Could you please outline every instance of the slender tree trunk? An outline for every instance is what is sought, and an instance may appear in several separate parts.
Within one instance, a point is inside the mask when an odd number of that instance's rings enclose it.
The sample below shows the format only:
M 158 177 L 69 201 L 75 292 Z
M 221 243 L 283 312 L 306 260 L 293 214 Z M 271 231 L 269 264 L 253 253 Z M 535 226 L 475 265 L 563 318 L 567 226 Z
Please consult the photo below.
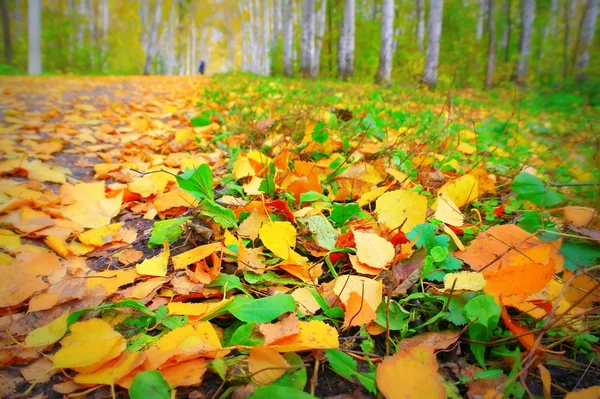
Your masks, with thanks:
M 354 65 L 355 26 L 355 0 L 346 0 L 345 3 L 344 14 L 342 24 L 341 34 L 339 42 L 338 59 L 338 76 L 344 80 L 349 78 L 353 75 Z
M 270 22 L 270 8 L 268 0 L 262 0 L 263 18 L 263 23 L 262 27 L 263 31 L 263 60 L 262 75 L 269 76 L 271 71 L 270 58 L 271 39 Z
M 86 15 L 86 0 L 79 0 L 78 11 L 78 20 L 77 24 L 78 28 L 77 40 L 79 49 L 82 49 L 84 45 L 85 29 L 85 25 L 84 23 Z
M 88 0 L 87 7 L 87 15 L 89 38 L 89 46 L 90 62 L 92 69 L 95 65 L 95 52 L 96 36 L 96 32 L 95 15 L 92 0 Z
M 387 86 L 391 84 L 392 51 L 394 15 L 394 0 L 383 0 L 381 38 L 379 64 L 378 70 L 375 76 L 375 83 L 380 84 L 385 83 Z
M 191 39 L 192 37 L 191 44 L 191 58 L 190 73 L 193 75 L 197 69 L 199 64 L 198 62 L 197 55 L 197 28 L 195 24 L 195 22 L 192 23 L 191 34 Z
M 317 15 L 316 24 L 316 37 L 315 50 L 313 60 L 313 64 L 311 68 L 311 77 L 315 78 L 318 76 L 320 67 L 320 59 L 323 40 L 325 29 L 326 16 L 327 8 L 327 0 L 321 0 L 320 8 Z
M 334 72 L 334 68 L 333 64 L 334 60 L 333 49 L 333 37 L 334 33 L 333 31 L 332 14 L 332 10 L 335 3 L 328 7 L 327 12 L 327 21 L 329 34 L 328 35 L 328 51 L 329 55 L 328 60 L 329 68 L 329 72 L 332 76 Z
M 153 57 L 156 50 L 156 42 L 158 34 L 158 27 L 160 22 L 161 16 L 162 4 L 162 0 L 156 0 L 154 18 L 150 33 L 149 35 L 148 46 L 146 50 L 146 58 L 143 71 L 143 74 L 146 75 L 150 74 L 151 70 Z
M 556 22 L 556 18 L 558 5 L 558 0 L 551 0 L 550 7 L 546 23 L 544 27 L 538 52 L 538 66 L 537 71 L 539 75 L 542 65 L 545 64 L 541 61 L 545 58 L 548 38 L 554 35 Z
M 250 24 L 249 19 L 244 18 L 241 23 L 242 33 L 242 62 L 241 71 L 249 71 L 250 55 L 250 48 L 251 44 L 249 38 L 250 34 L 250 30 L 249 28 Z M 242 0 L 239 4 L 240 14 L 245 15 L 247 7 L 247 2 Z M 204 53 L 201 51 L 202 57 L 204 57 Z M 205 30 L 203 29 L 203 35 Z
M 13 10 L 14 26 L 15 36 L 17 37 L 21 37 L 22 33 L 22 9 L 21 0 L 13 0 Z
M 496 59 L 496 33 L 494 15 L 495 4 L 495 0 L 488 0 L 488 31 L 489 35 L 488 52 L 488 56 L 486 72 L 486 76 L 485 87 L 489 89 L 493 86 L 493 78 L 495 69 Z
M 103 23 L 102 28 L 103 26 L 102 35 L 103 39 L 102 46 L 102 59 L 103 71 L 106 71 L 107 67 L 108 52 L 109 44 L 108 39 L 110 20 L 110 15 L 109 0 L 103 0 L 103 5 L 102 10 L 103 14 Z
M 11 35 L 10 22 L 9 7 L 8 0 L 0 0 L 0 9 L 2 16 L 3 39 L 4 49 L 4 53 L 5 61 L 8 65 L 12 65 L 12 44 Z
M 430 6 L 428 22 L 428 37 L 426 53 L 426 59 L 423 77 L 424 82 L 430 87 L 434 87 L 437 83 L 439 57 L 440 41 L 442 30 L 443 0 L 430 0 Z
M 533 25 L 535 17 L 535 6 L 536 8 L 535 0 L 522 0 L 521 19 L 521 25 L 519 43 L 519 58 L 516 67 L 516 81 L 521 85 L 525 84 L 526 80 L 528 59 L 531 52 L 531 40 L 533 32 Z
M 313 63 L 315 47 L 315 5 L 314 0 L 303 0 L 302 36 L 301 49 L 301 74 L 306 77 L 311 76 L 311 71 Z
M 293 36 L 293 5 L 292 0 L 283 0 L 283 46 L 284 68 L 284 74 L 287 76 L 292 76 L 292 58 Z
M 27 23 L 28 33 L 28 71 L 29 75 L 40 75 L 42 71 L 41 58 L 41 22 L 42 4 L 41 0 L 28 0 L 28 19 Z
M 392 42 L 392 60 L 398 45 L 398 39 L 403 33 L 403 31 L 400 26 L 395 26 L 393 31 Z M 396 20 L 399 13 L 399 4 L 395 2 L 394 11 L 394 21 Z M 405 1 L 401 0 L 400 0 L 401 5 Z M 394 23 L 394 25 L 400 25 L 395 23 Z
M 186 54 L 186 75 L 188 76 L 192 74 L 192 51 L 193 37 L 191 29 L 188 29 L 187 39 Z
M 254 71 L 255 73 L 260 74 L 262 73 L 263 54 L 262 37 L 262 26 L 263 20 L 262 20 L 260 4 L 259 5 L 260 0 L 254 0 L 253 3 L 255 19 L 255 27 L 254 25 L 255 33 L 255 51 L 256 57 Z
M 183 0 L 177 0 L 178 2 L 178 47 L 177 46 L 178 52 L 178 58 L 177 56 L 178 64 L 178 68 L 179 74 L 181 77 L 184 73 L 184 25 L 183 21 L 184 15 L 184 10 L 183 8 L 184 4 Z M 148 0 L 141 0 L 144 1 Z
M 569 56 L 571 45 L 572 38 L 571 37 L 572 34 L 571 29 L 572 27 L 571 22 L 574 17 L 576 9 L 576 1 L 565 1 L 565 6 L 564 10 L 565 22 L 564 20 L 565 26 L 564 44 L 563 55 L 563 78 L 567 78 L 569 71 Z
M 486 19 L 488 0 L 479 0 L 479 6 L 477 19 L 476 30 L 476 40 L 479 41 L 483 38 L 484 26 Z
M 505 49 L 504 59 L 505 63 L 510 61 L 510 42 L 512 26 L 511 15 L 511 0 L 505 0 L 505 15 L 506 21 L 500 46 Z
M 575 72 L 577 80 L 580 84 L 586 80 L 588 67 L 590 59 L 590 48 L 593 41 L 597 18 L 598 12 L 598 0 L 587 0 L 586 7 L 582 19 L 578 42 L 575 66 Z
M 425 7 L 424 0 L 416 0 L 416 10 L 417 18 L 416 16 L 417 22 L 416 29 L 417 43 L 419 51 L 423 51 L 423 45 L 425 33 Z
M 166 75 L 173 75 L 174 73 L 176 61 L 175 46 L 175 27 L 176 21 L 177 3 L 172 0 L 170 13 L 169 17 L 168 36 L 168 42 L 166 66 Z
M 148 32 L 149 10 L 149 6 L 150 0 L 140 0 L 139 15 L 141 31 L 141 37 L 142 47 L 145 51 L 148 46 L 148 39 L 149 41 Z

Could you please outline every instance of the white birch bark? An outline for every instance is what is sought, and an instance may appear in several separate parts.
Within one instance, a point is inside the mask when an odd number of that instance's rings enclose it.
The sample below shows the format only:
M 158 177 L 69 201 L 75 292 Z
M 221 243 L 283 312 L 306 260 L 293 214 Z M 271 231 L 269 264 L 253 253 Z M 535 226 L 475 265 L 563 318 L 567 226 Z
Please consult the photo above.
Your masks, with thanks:
M 262 34 L 262 18 L 260 4 L 260 0 L 254 0 L 253 3 L 255 19 L 254 33 L 255 39 L 255 48 L 254 52 L 255 56 L 253 72 L 259 74 L 261 74 L 263 58 Z
M 271 43 L 270 36 L 270 9 L 268 0 L 262 0 L 262 8 L 263 22 L 262 27 L 263 41 L 262 45 L 263 49 L 262 56 L 262 64 L 261 73 L 264 77 L 270 75 L 270 55 L 269 51 Z
M 292 0 L 283 0 L 283 21 L 282 19 L 283 27 L 283 46 L 284 68 L 284 74 L 287 76 L 292 76 L 292 61 L 293 39 L 293 5 Z
M 194 21 L 192 25 L 191 32 L 191 49 L 190 74 L 194 75 L 196 71 L 197 72 L 199 65 L 197 58 L 197 28 Z
M 536 8 L 535 0 L 522 0 L 521 17 L 521 25 L 519 41 L 519 58 L 516 67 L 516 79 L 519 84 L 524 84 L 526 79 L 528 61 L 531 51 L 531 42 L 533 31 L 533 24 L 535 17 L 535 6 Z
M 315 4 L 314 0 L 303 0 L 302 30 L 301 53 L 301 72 L 304 77 L 311 76 L 311 71 L 313 63 L 315 48 Z
M 242 16 L 242 21 L 241 25 L 242 33 L 242 47 L 241 60 L 242 64 L 241 69 L 243 71 L 249 71 L 250 53 L 250 39 L 249 41 L 250 31 L 249 27 L 250 25 L 249 18 L 246 18 L 247 2 L 242 0 L 239 4 L 239 9 Z M 204 53 L 201 49 L 201 56 L 204 57 Z M 203 36 L 205 30 L 203 28 Z
M 95 15 L 92 0 L 88 0 L 87 5 L 87 19 L 88 23 L 89 45 L 89 50 L 90 60 L 92 67 L 95 65 L 95 44 L 97 43 L 96 38 L 96 30 Z
M 105 72 L 107 67 L 108 49 L 109 44 L 108 39 L 110 20 L 110 15 L 109 0 L 103 0 L 102 7 L 102 18 L 103 22 L 102 27 L 102 68 Z
M 186 52 L 185 73 L 188 76 L 192 74 L 191 72 L 192 68 L 191 64 L 192 58 L 192 34 L 188 29 Z
M 419 51 L 423 51 L 423 45 L 425 33 L 425 5 L 424 0 L 416 0 L 417 25 L 416 28 L 417 43 Z
M 576 9 L 576 2 L 574 1 L 566 1 L 565 4 L 564 14 L 565 22 L 564 45 L 563 52 L 563 78 L 567 77 L 569 70 L 569 56 L 571 45 L 572 37 L 572 21 L 574 17 Z
M 282 32 L 283 20 L 283 4 L 284 0 L 273 0 L 273 26 L 274 24 L 273 39 L 274 43 L 273 47 L 275 47 L 280 36 Z
M 317 15 L 316 22 L 316 40 L 312 67 L 311 68 L 311 77 L 315 78 L 318 76 L 320 68 L 320 61 L 323 38 L 325 30 L 325 25 L 327 8 L 327 0 L 321 0 L 319 11 Z
M 379 64 L 378 70 L 375 76 L 375 82 L 379 84 L 391 85 L 392 53 L 393 30 L 394 16 L 394 0 L 383 0 L 382 19 L 381 38 Z
M 426 53 L 426 58 L 423 76 L 424 81 L 429 87 L 433 87 L 437 84 L 439 57 L 440 41 L 442 30 L 443 0 L 430 0 L 430 5 L 428 23 L 428 37 Z
M 575 65 L 575 72 L 578 83 L 582 83 L 586 80 L 587 70 L 590 59 L 590 49 L 593 41 L 597 18 L 598 12 L 598 0 L 587 0 L 587 2 L 581 24 L 578 43 L 577 54 Z
M 148 47 L 148 39 L 149 41 L 148 32 L 148 27 L 149 5 L 149 0 L 140 0 L 139 15 L 141 31 L 141 38 L 142 48 L 146 51 Z
M 41 22 L 42 4 L 41 0 L 28 0 L 28 19 L 27 23 L 28 31 L 28 75 L 40 75 L 42 71 L 41 58 Z
M 345 2 L 344 13 L 339 41 L 338 62 L 338 74 L 341 79 L 346 79 L 352 76 L 354 67 L 355 22 L 355 0 L 346 0 Z
M 489 89 L 493 86 L 493 78 L 495 70 L 496 60 L 496 35 L 494 15 L 495 1 L 493 0 L 488 0 L 488 17 L 487 24 L 489 37 L 488 48 L 488 58 L 487 63 L 486 74 L 485 87 Z
M 168 36 L 168 44 L 166 60 L 166 75 L 173 75 L 175 70 L 176 63 L 175 44 L 175 31 L 176 21 L 177 5 L 176 1 L 172 1 L 170 13 L 169 17 Z
M 484 25 L 487 21 L 486 17 L 488 12 L 487 7 L 488 0 L 479 0 L 479 5 L 477 18 L 476 29 L 476 40 L 479 41 L 482 39 L 484 30 Z
M 86 0 L 79 0 L 78 11 L 78 20 L 77 24 L 78 26 L 77 41 L 79 49 L 83 48 L 84 43 L 85 31 L 85 24 L 84 24 L 86 13 Z
M 178 24 L 177 47 L 178 55 L 177 59 L 178 65 L 178 71 L 180 76 L 184 75 L 184 64 L 185 60 L 184 57 L 185 39 L 183 18 L 184 18 L 184 0 L 177 0 L 178 4 Z
M 157 0 L 155 7 L 154 18 L 149 35 L 148 45 L 146 51 L 146 58 L 143 71 L 143 74 L 146 75 L 150 74 L 151 70 L 152 62 L 154 54 L 156 50 L 156 42 L 158 34 L 158 29 L 160 21 L 162 9 L 162 0 Z
M 500 48 L 504 48 L 508 47 L 509 43 L 509 39 L 511 27 L 510 25 L 511 23 L 510 15 L 511 9 L 511 0 L 505 0 L 504 5 L 504 12 L 506 20 L 506 23 L 503 30 L 502 37 L 500 43 Z

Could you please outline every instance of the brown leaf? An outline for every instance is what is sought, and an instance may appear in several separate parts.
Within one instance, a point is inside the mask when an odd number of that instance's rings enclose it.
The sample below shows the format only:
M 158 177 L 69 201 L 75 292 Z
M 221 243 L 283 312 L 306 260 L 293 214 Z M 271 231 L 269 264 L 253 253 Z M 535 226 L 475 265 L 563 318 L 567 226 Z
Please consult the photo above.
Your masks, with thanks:
M 427 254 L 425 249 L 421 248 L 414 253 L 410 258 L 394 265 L 392 268 L 392 276 L 391 287 L 396 287 L 392 289 L 391 297 L 405 296 L 410 288 L 412 288 L 419 280 L 423 272 L 423 264 Z

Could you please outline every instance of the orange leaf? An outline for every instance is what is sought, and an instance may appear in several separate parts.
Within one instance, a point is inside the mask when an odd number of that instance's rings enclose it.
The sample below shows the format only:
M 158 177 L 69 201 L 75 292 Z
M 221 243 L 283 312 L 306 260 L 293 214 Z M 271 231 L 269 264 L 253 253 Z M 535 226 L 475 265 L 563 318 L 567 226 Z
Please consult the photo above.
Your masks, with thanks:
M 252 348 L 249 355 L 248 362 L 248 369 L 252 376 L 252 380 L 259 385 L 264 385 L 274 381 L 283 375 L 289 365 L 285 359 L 275 350 L 271 348 L 259 345 Z

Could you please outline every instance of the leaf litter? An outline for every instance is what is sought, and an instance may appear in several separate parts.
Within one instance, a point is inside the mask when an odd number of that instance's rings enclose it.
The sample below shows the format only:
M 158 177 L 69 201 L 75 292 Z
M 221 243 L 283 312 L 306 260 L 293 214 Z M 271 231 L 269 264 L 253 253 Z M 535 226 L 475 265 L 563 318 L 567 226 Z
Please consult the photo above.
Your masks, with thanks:
M 402 93 L 384 92 L 390 101 L 376 104 L 377 112 L 361 103 L 372 90 L 357 86 L 355 96 L 333 84 L 334 98 L 303 93 L 302 117 L 290 123 L 290 99 L 299 92 L 274 79 L 268 85 L 254 78 L 225 76 L 173 85 L 169 79 L 154 78 L 152 92 L 141 90 L 144 78 L 123 78 L 120 82 L 95 79 L 63 78 L 48 93 L 20 79 L 3 81 L 9 101 L 2 107 L 0 166 L 0 258 L 2 317 L 2 396 L 36 393 L 41 385 L 65 395 L 103 388 L 138 396 L 150 389 L 160 395 L 202 387 L 205 378 L 224 380 L 214 395 L 244 386 L 245 392 L 274 395 L 306 390 L 319 397 L 332 371 L 365 395 L 416 397 L 455 397 L 459 392 L 521 396 L 539 387 L 530 377 L 540 372 L 544 393 L 568 392 L 575 387 L 549 375 L 578 364 L 571 359 L 598 359 L 598 325 L 593 323 L 600 297 L 596 265 L 600 255 L 596 239 L 600 226 L 593 196 L 583 190 L 548 185 L 548 173 L 564 154 L 561 180 L 582 176 L 582 165 L 567 154 L 539 153 L 533 126 L 499 137 L 493 129 L 481 137 L 467 129 L 470 122 L 492 124 L 510 117 L 507 109 L 495 104 L 496 114 L 469 106 L 441 114 L 452 128 L 447 130 L 426 110 L 443 106 L 425 95 L 415 102 Z M 107 89 L 106 97 L 63 100 L 62 93 Z M 350 118 L 338 119 L 321 101 L 352 110 Z M 565 121 L 554 118 L 555 129 L 565 130 Z M 16 366 L 20 373 L 8 372 L 7 366 Z M 577 388 L 596 389 L 590 382 Z M 22 93 L 41 94 L 33 100 Z M 315 366 L 310 380 L 307 364 Z M 599 374 L 596 366 L 585 373 Z

